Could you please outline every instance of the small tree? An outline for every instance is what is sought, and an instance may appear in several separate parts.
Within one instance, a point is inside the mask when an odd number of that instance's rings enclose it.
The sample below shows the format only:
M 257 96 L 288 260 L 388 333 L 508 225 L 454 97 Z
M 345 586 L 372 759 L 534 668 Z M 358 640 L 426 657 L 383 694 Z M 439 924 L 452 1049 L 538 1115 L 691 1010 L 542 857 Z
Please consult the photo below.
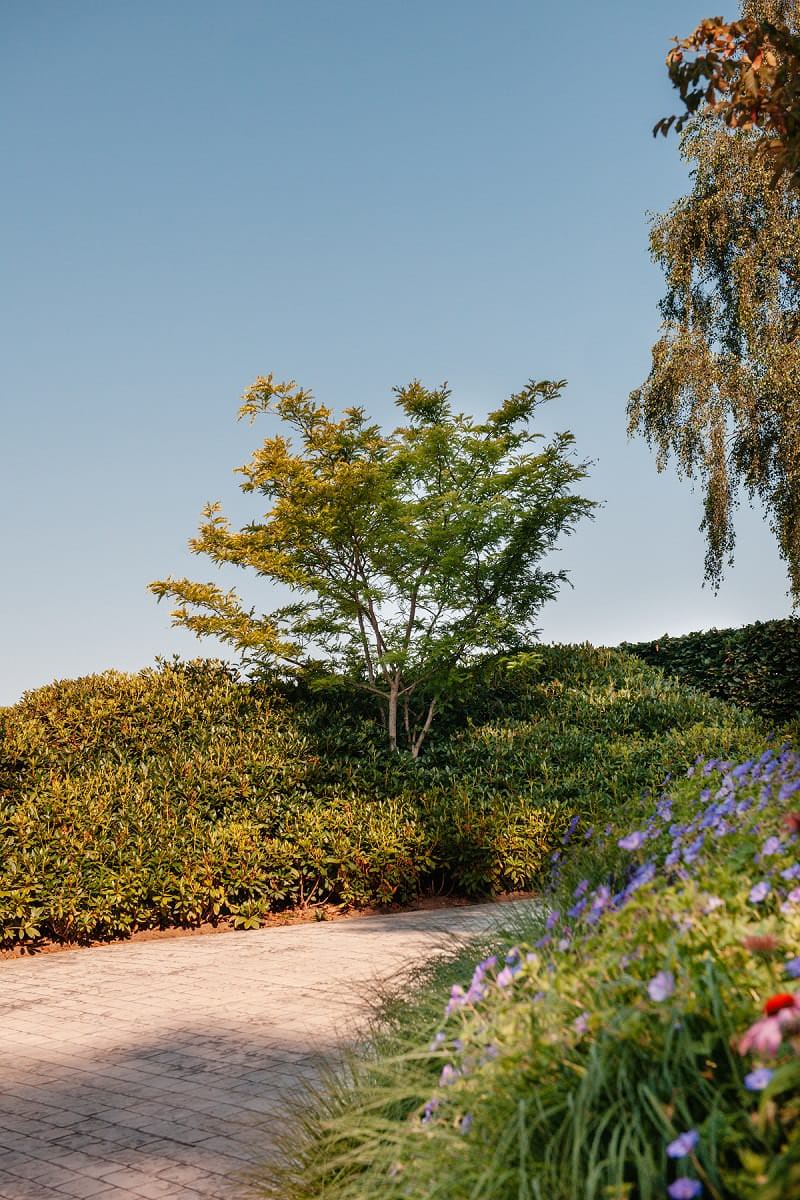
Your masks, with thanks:
M 221 563 L 253 568 L 258 575 L 287 586 L 297 599 L 263 616 L 244 608 L 236 594 L 207 583 L 168 579 L 149 585 L 159 599 L 169 596 L 178 602 L 172 622 L 233 645 L 251 661 L 273 662 L 295 671 L 316 665 L 318 684 L 345 676 L 377 698 L 392 750 L 401 737 L 416 758 L 437 711 L 463 669 L 475 655 L 519 649 L 536 634 L 532 621 L 543 603 L 554 596 L 566 572 L 543 570 L 539 560 L 596 505 L 569 492 L 572 485 L 585 477 L 587 464 L 572 461 L 572 434 L 559 433 L 546 445 L 527 427 L 538 403 L 556 397 L 564 383 L 532 382 L 480 423 L 452 411 L 446 386 L 430 391 L 416 381 L 394 392 L 408 423 L 386 435 L 357 408 L 347 408 L 340 420 L 293 383 L 260 377 L 245 393 L 239 417 L 273 412 L 297 434 L 297 446 L 282 434 L 266 439 L 243 468 L 242 491 L 260 493 L 272 504 L 263 518 L 233 532 L 216 503 L 208 505 L 192 550 Z

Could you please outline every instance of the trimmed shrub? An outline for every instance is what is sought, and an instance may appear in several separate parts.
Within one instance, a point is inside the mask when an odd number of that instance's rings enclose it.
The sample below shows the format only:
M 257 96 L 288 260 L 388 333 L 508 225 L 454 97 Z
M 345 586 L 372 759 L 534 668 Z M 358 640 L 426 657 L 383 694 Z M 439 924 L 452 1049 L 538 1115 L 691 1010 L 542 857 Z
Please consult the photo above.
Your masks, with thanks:
M 620 649 L 681 680 L 684 684 L 735 704 L 748 706 L 766 719 L 782 724 L 800 719 L 800 618 L 793 618 L 755 623 L 742 628 L 696 632 L 675 638 L 665 637 L 650 642 L 634 644 L 623 643 Z
M 546 647 L 510 672 L 503 664 L 488 664 L 471 674 L 421 760 L 390 753 L 359 697 L 350 705 L 346 688 L 334 699 L 266 680 L 245 682 L 230 668 L 215 662 L 172 663 L 131 676 L 115 672 L 42 687 L 0 714 L 0 945 L 48 937 L 64 941 L 124 936 L 134 930 L 228 918 L 241 925 L 257 925 L 267 912 L 323 902 L 351 905 L 404 903 L 427 891 L 452 891 L 471 896 L 537 886 L 573 810 L 597 820 L 706 749 L 711 739 L 731 753 L 745 750 L 763 735 L 755 718 L 665 680 L 637 659 L 592 648 Z

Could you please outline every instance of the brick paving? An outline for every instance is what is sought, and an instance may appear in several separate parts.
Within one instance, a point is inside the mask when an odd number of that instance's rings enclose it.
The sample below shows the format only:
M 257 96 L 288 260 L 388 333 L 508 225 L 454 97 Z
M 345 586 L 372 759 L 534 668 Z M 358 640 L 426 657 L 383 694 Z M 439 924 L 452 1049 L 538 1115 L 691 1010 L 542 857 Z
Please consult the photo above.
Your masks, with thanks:
M 272 1134 L 281 1124 L 284 1097 L 350 1038 L 368 1009 L 369 986 L 398 974 L 405 964 L 444 949 L 452 940 L 496 926 L 524 901 L 294 925 L 197 937 L 132 942 L 0 962 L 0 1194 L 1 1200 L 247 1200 L 258 1195 L 247 1174 L 268 1156 Z

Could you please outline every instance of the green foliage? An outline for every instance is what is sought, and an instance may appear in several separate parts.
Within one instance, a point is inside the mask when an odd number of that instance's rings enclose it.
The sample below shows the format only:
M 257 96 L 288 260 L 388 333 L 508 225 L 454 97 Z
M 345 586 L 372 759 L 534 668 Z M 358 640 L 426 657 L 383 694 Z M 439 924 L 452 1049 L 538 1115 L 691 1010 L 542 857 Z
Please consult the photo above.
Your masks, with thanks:
M 431 890 L 474 895 L 535 886 L 572 810 L 597 821 L 713 744 L 741 753 L 762 735 L 756 719 L 664 679 L 636 658 L 588 647 L 542 647 L 512 663 L 489 661 L 464 676 L 460 696 L 452 701 L 421 760 L 392 754 L 365 710 L 369 699 L 343 682 L 336 696 L 272 679 L 240 680 L 236 671 L 216 662 L 173 663 L 132 676 L 115 672 L 40 688 L 0 714 L 0 943 L 117 937 L 139 928 L 187 925 L 229 916 L 239 925 L 255 924 L 268 912 L 323 902 L 350 904 L 404 902 Z
M 800 618 L 759 622 L 741 628 L 696 632 L 673 638 L 667 636 L 645 643 L 623 645 L 621 649 L 679 679 L 682 683 L 734 704 L 748 706 L 767 720 L 781 724 L 800 720 Z
M 548 445 L 527 428 L 539 403 L 557 397 L 563 383 L 532 382 L 480 422 L 453 411 L 446 386 L 430 391 L 416 381 L 397 391 L 397 404 L 408 424 L 387 435 L 368 422 L 362 408 L 348 408 L 339 422 L 306 391 L 268 377 L 258 379 L 246 393 L 240 416 L 274 413 L 297 437 L 297 451 L 285 435 L 268 438 L 242 469 L 244 491 L 264 496 L 270 506 L 263 518 L 234 533 L 216 504 L 209 505 L 193 550 L 221 563 L 247 567 L 291 590 L 292 602 L 266 615 L 244 610 L 235 592 L 224 593 L 215 585 L 168 579 L 149 585 L 159 599 L 168 596 L 177 601 L 172 622 L 231 644 L 248 659 L 304 671 L 317 688 L 338 687 L 343 676 L 375 698 L 393 750 L 402 739 L 416 758 L 435 715 L 457 689 L 465 667 L 483 653 L 513 650 L 535 635 L 534 620 L 542 604 L 555 596 L 565 572 L 543 570 L 539 561 L 596 505 L 570 491 L 586 474 L 586 465 L 572 462 L 572 434 L 558 433 Z
M 542 909 L 530 917 L 503 960 L 475 964 L 475 951 L 446 968 L 457 983 L 446 1006 L 441 974 L 419 999 L 411 997 L 405 1014 L 390 1011 L 388 1027 L 307 1110 L 293 1133 L 290 1162 L 265 1183 L 265 1193 L 289 1200 L 520 1200 L 660 1200 L 678 1177 L 702 1181 L 702 1194 L 716 1200 L 793 1200 L 800 1192 L 800 992 L 792 981 L 800 964 L 800 891 L 797 887 L 800 759 L 791 754 L 770 752 L 737 766 L 718 758 L 694 769 L 651 804 L 642 825 L 627 820 L 586 841 L 579 823 L 569 868 L 555 884 L 547 936 Z M 744 1034 L 762 1019 L 764 1002 L 773 995 L 788 1008 L 774 1057 L 746 1048 Z M 697 1146 L 670 1158 L 666 1147 L 691 1130 Z M 749 1072 L 767 1066 L 767 1081 L 752 1081 Z M 604 878 L 612 885 L 605 894 L 588 881 Z M 634 830 L 647 835 L 619 846 Z
M 741 492 L 762 504 L 787 566 L 793 598 L 800 602 L 800 417 L 796 398 L 800 351 L 800 194 L 786 173 L 776 182 L 768 158 L 752 154 L 753 138 L 747 131 L 727 129 L 715 113 L 704 108 L 690 123 L 681 139 L 681 155 L 692 170 L 692 189 L 651 222 L 650 255 L 665 273 L 662 333 L 653 346 L 651 372 L 641 387 L 630 393 L 629 433 L 640 432 L 656 450 L 659 471 L 671 456 L 681 474 L 700 482 L 704 495 L 703 529 L 707 539 L 706 578 L 717 586 L 735 547 L 734 512 Z M 800 33 L 800 10 L 796 3 L 745 0 L 745 16 L 786 22 L 792 34 Z

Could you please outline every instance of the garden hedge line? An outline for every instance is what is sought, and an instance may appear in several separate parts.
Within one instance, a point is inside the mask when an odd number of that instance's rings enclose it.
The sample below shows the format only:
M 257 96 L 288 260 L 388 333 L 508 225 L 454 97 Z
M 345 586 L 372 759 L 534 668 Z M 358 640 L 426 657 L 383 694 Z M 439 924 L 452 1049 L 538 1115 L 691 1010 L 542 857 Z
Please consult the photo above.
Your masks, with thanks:
M 693 632 L 680 637 L 664 636 L 653 641 L 634 644 L 624 642 L 620 649 L 711 695 L 738 705 L 748 706 L 768 720 L 783 723 L 800 719 L 800 618 L 791 618 L 755 623 L 741 628 Z
M 267 680 L 248 682 L 219 662 L 168 663 L 132 676 L 115 672 L 48 685 L 0 712 L 0 946 L 46 938 L 71 941 L 124 936 L 134 930 L 229 918 L 239 925 L 258 925 L 268 912 L 322 901 L 344 904 L 407 902 L 423 892 L 450 891 L 471 895 L 534 887 L 573 810 L 596 820 L 714 745 L 742 752 L 762 735 L 757 719 L 666 680 L 643 663 L 610 650 L 543 646 L 535 661 L 514 672 L 494 663 L 472 673 L 419 761 L 385 750 L 383 733 L 357 694 L 323 698 Z

